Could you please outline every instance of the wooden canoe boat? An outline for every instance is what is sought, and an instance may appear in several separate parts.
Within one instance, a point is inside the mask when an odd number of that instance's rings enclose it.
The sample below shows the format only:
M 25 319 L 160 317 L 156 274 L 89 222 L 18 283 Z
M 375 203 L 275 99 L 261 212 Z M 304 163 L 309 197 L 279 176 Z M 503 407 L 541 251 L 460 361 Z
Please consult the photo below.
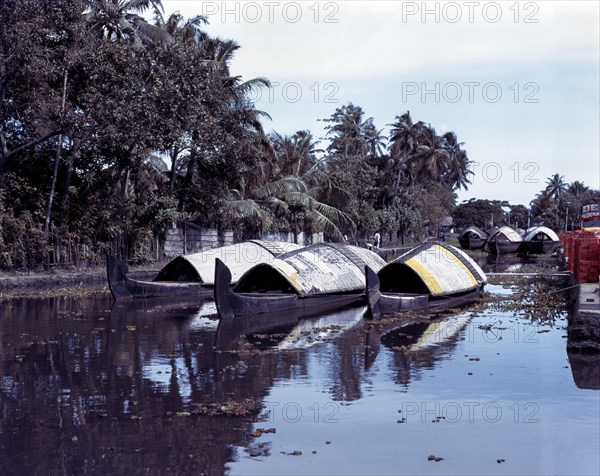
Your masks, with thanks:
M 544 226 L 536 227 L 527 230 L 525 237 L 523 239 L 524 251 L 533 254 L 545 254 L 555 252 L 561 244 L 559 237 L 554 231 Z
M 367 270 L 368 305 L 374 318 L 383 314 L 415 310 L 455 307 L 475 299 L 480 296 L 487 279 L 480 267 L 466 254 L 453 246 L 440 242 L 429 242 L 416 247 L 385 266 L 377 273 Z
M 490 235 L 487 241 L 487 246 L 490 253 L 495 254 L 515 253 L 522 250 L 523 239 L 519 233 L 511 228 L 506 226 L 503 226 Z
M 334 244 L 318 244 L 281 255 L 272 262 L 257 265 L 245 273 L 234 287 L 230 286 L 232 279 L 228 266 L 220 260 L 216 261 L 214 295 L 219 317 L 226 318 L 273 313 L 297 312 L 301 315 L 318 311 L 323 313 L 366 301 L 365 290 L 365 268 L 380 270 L 386 262 L 375 253 L 363 248 L 348 245 Z
M 157 275 L 153 281 L 142 281 L 129 278 L 127 265 L 112 255 L 107 255 L 107 276 L 110 289 L 115 299 L 138 298 L 169 296 L 174 297 L 186 295 L 193 295 L 199 297 L 210 297 L 213 293 L 215 270 L 215 259 L 219 258 L 223 262 L 227 264 L 232 273 L 233 284 L 249 269 L 257 264 L 272 262 L 278 255 L 301 248 L 299 244 L 254 240 L 247 242 L 216 248 L 193 254 L 179 256 L 167 264 Z
M 458 238 L 458 240 L 462 249 L 471 250 L 476 250 L 480 249 L 484 247 L 488 237 L 487 233 L 479 228 L 474 226 L 471 226 L 464 230 Z

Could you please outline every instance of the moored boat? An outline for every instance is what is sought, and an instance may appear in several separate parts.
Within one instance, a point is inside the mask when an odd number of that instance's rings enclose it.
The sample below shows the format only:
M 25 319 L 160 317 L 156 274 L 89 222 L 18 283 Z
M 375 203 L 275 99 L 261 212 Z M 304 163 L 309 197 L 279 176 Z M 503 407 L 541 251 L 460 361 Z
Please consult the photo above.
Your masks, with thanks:
M 367 287 L 370 291 L 368 304 L 373 316 L 404 311 L 458 306 L 479 297 L 487 280 L 484 272 L 470 257 L 460 250 L 448 244 L 439 242 L 423 243 L 385 266 L 377 273 L 367 271 Z
M 375 253 L 363 248 L 348 245 L 330 244 L 319 244 L 300 249 L 280 256 L 271 262 L 257 265 L 243 275 L 235 286 L 231 287 L 231 273 L 227 265 L 218 259 L 215 270 L 214 296 L 219 315 L 222 319 L 268 313 L 283 313 L 292 312 L 309 313 L 317 309 L 321 312 L 339 309 L 349 305 L 365 302 L 365 268 L 379 270 L 385 265 L 385 261 Z
M 153 281 L 146 281 L 136 280 L 128 277 L 128 268 L 126 264 L 112 255 L 107 255 L 107 276 L 110 289 L 115 299 L 138 298 L 169 296 L 195 295 L 199 297 L 210 297 L 213 293 L 215 270 L 215 259 L 219 259 L 231 269 L 233 284 L 249 269 L 257 264 L 271 262 L 279 255 L 302 247 L 299 244 L 254 240 L 212 249 L 189 255 L 182 255 L 175 258 L 161 269 Z
M 459 235 L 458 240 L 462 249 L 471 250 L 476 250 L 480 249 L 484 247 L 488 237 L 488 235 L 486 232 L 475 226 L 471 226 L 466 229 Z
M 524 249 L 526 252 L 534 254 L 545 254 L 554 252 L 561 244 L 559 237 L 554 231 L 549 228 L 542 226 L 530 228 L 523 239 Z
M 490 253 L 494 254 L 515 253 L 521 251 L 523 243 L 523 239 L 519 233 L 513 229 L 507 226 L 503 226 L 494 231 L 494 233 L 490 235 L 487 241 L 487 247 Z

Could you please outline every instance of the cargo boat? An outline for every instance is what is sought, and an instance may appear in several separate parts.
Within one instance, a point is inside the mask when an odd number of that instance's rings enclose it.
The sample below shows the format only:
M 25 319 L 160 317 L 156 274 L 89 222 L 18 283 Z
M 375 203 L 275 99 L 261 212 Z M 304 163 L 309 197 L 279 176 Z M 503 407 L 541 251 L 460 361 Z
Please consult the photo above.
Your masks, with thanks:
M 283 254 L 269 263 L 258 264 L 246 272 L 233 287 L 231 271 L 227 265 L 220 260 L 216 260 L 214 295 L 216 306 L 221 319 L 270 313 L 283 313 L 296 312 L 300 314 L 313 312 L 317 309 L 322 312 L 340 309 L 347 306 L 366 302 L 365 269 L 379 270 L 385 265 L 385 261 L 375 253 L 367 249 L 348 245 L 336 244 L 318 244 Z
M 153 281 L 146 281 L 136 280 L 128 277 L 128 268 L 126 264 L 112 255 L 107 255 L 107 280 L 114 299 L 140 298 L 170 296 L 194 295 L 200 297 L 212 297 L 215 272 L 215 259 L 219 259 L 228 266 L 232 274 L 232 283 L 236 283 L 239 278 L 249 269 L 258 264 L 272 262 L 277 256 L 302 247 L 293 243 L 253 240 L 245 242 L 211 249 L 197 253 L 178 256 L 161 269 Z
M 368 306 L 373 317 L 389 313 L 428 309 L 447 308 L 464 304 L 480 297 L 487 280 L 485 273 L 481 269 L 465 252 L 443 242 L 429 242 L 419 246 L 399 257 L 376 272 L 367 269 Z

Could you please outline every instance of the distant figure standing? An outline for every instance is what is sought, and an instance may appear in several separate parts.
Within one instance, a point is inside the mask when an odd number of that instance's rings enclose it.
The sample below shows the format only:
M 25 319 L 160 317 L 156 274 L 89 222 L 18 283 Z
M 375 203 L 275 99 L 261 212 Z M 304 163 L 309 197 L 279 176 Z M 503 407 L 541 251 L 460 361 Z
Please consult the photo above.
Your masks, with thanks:
M 374 236 L 374 240 L 373 247 L 378 249 L 380 246 L 381 240 L 381 236 L 379 232 L 376 232 Z

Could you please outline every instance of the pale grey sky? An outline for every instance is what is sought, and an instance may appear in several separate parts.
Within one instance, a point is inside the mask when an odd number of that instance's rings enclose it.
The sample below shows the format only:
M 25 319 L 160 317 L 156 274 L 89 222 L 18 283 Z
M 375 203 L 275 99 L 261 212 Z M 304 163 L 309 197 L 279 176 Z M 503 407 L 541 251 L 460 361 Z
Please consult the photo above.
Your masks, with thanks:
M 209 17 L 208 34 L 235 39 L 242 46 L 232 64 L 232 73 L 247 78 L 266 76 L 275 86 L 257 97 L 257 106 L 271 115 L 273 120 L 265 123 L 265 129 L 290 134 L 300 129 L 310 129 L 316 137 L 323 137 L 323 118 L 329 117 L 338 106 L 351 102 L 362 107 L 367 117 L 373 117 L 378 128 L 383 128 L 409 109 L 414 120 L 429 122 L 440 133 L 453 129 L 468 152 L 476 173 L 469 191 L 459 193 L 459 200 L 471 198 L 505 199 L 514 204 L 528 204 L 552 173 L 561 173 L 569 183 L 578 179 L 595 188 L 600 188 L 600 18 L 598 1 L 448 1 L 225 1 L 163 0 L 166 14 L 179 10 L 187 18 L 201 13 Z

